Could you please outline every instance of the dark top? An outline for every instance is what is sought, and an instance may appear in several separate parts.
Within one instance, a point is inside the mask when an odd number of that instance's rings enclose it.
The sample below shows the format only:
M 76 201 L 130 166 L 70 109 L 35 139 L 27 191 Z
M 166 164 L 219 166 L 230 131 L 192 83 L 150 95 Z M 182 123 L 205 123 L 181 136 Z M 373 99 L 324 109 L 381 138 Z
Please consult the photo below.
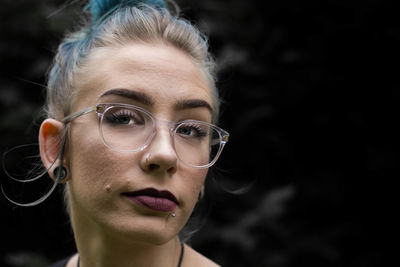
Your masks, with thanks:
M 52 264 L 53 265 L 47 266 L 50 267 L 65 267 L 67 263 L 70 259 L 72 257 L 67 257 L 69 258 L 66 258 L 57 262 Z

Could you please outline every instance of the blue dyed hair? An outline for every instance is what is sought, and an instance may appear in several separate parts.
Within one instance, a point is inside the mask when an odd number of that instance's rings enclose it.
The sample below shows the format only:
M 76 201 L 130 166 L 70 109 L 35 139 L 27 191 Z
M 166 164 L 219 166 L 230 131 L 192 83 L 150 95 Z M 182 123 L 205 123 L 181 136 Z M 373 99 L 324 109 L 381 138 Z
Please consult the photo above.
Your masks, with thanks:
M 213 98 L 213 122 L 216 123 L 219 111 L 219 99 L 215 84 L 214 63 L 213 59 L 209 52 L 207 38 L 195 27 L 184 19 L 172 15 L 163 0 L 91 0 L 85 7 L 84 12 L 91 17 L 78 31 L 68 34 L 60 45 L 48 75 L 47 98 L 45 110 L 47 117 L 59 119 L 69 114 L 74 100 L 74 90 L 79 71 L 85 64 L 86 60 L 93 51 L 101 47 L 111 47 L 122 46 L 137 42 L 142 43 L 163 43 L 174 46 L 189 55 L 197 65 L 207 81 Z
M 85 9 L 89 9 L 91 16 L 92 24 L 96 24 L 98 22 L 103 20 L 112 13 L 119 8 L 127 7 L 132 6 L 137 6 L 141 4 L 146 4 L 150 6 L 161 8 L 167 8 L 165 2 L 161 0 L 149 0 L 145 1 L 137 0 L 91 0 Z

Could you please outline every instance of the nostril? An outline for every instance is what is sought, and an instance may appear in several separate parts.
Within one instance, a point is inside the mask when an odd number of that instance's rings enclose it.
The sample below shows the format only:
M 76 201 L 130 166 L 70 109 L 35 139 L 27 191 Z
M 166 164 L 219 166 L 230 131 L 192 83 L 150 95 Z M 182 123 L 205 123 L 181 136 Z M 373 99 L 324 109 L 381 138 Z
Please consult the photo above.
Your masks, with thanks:
M 175 173 L 177 170 L 176 166 L 173 166 L 169 168 L 167 172 L 171 175 Z
M 152 164 L 154 163 L 150 164 L 149 163 L 148 168 L 150 170 L 157 170 L 160 166 L 156 164 Z

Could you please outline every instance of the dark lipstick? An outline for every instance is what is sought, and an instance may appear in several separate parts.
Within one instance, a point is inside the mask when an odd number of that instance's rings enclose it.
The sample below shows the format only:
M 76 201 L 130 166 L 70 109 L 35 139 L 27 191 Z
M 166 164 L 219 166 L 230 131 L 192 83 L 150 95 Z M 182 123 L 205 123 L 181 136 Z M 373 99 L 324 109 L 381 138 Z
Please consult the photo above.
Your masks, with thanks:
M 159 191 L 153 188 L 146 188 L 146 189 L 130 192 L 123 193 L 122 195 L 126 197 L 132 201 L 138 204 L 157 211 L 166 212 L 170 212 L 176 209 L 178 202 L 175 196 L 171 192 L 163 190 L 164 191 Z

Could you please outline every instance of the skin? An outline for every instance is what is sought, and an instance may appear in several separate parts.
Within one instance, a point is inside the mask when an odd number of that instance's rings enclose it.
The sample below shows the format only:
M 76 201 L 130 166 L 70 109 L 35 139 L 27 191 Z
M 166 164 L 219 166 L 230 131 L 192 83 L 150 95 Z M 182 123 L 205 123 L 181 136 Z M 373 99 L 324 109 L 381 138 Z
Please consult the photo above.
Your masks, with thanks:
M 207 170 L 188 167 L 179 161 L 172 146 L 169 130 L 165 124 L 159 124 L 156 135 L 150 144 L 142 151 L 135 153 L 123 153 L 111 150 L 103 144 L 98 128 L 98 118 L 95 111 L 74 120 L 70 123 L 67 150 L 64 160 L 69 176 L 67 177 L 71 211 L 71 221 L 80 258 L 80 267 L 133 266 L 177 266 L 180 252 L 180 242 L 177 236 L 189 218 L 198 200 L 198 195 L 204 186 Z M 87 62 L 77 75 L 73 105 L 73 113 L 99 103 L 123 103 L 136 105 L 146 109 L 159 119 L 177 122 L 188 119 L 193 119 L 211 122 L 211 110 L 204 106 L 186 106 L 177 108 L 178 104 L 190 100 L 200 100 L 211 105 L 212 98 L 206 81 L 190 57 L 180 50 L 164 44 L 131 44 L 123 47 L 98 49 L 92 53 Z M 150 187 L 169 191 L 175 195 L 179 203 L 174 211 L 177 217 L 171 217 L 168 212 L 155 211 L 135 203 L 121 194 Z M 54 146 L 63 127 L 63 123 L 49 118 L 43 122 L 39 137 L 42 160 L 46 167 L 50 167 L 55 158 Z M 182 266 L 218 266 L 186 245 Z M 116 87 L 145 94 L 151 101 L 150 103 L 108 92 Z M 68 266 L 76 266 L 77 255 L 69 261 Z

